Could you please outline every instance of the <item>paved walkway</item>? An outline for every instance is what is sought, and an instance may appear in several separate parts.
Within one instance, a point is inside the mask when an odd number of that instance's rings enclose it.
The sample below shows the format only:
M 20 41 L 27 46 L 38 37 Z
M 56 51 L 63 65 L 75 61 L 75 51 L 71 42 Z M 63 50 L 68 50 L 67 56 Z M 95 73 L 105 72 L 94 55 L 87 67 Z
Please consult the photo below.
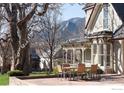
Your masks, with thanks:
M 54 78 L 49 78 L 35 79 L 30 79 L 24 80 L 22 81 L 27 82 L 33 85 L 72 85 L 70 86 L 77 85 L 82 85 L 80 86 L 84 85 L 82 86 L 89 85 L 102 85 L 100 86 L 109 85 L 117 85 L 115 84 L 120 85 L 124 85 L 124 76 L 105 76 L 107 77 L 103 77 L 101 80 L 97 81 L 87 81 L 83 80 L 73 81 L 69 81 L 68 79 Z

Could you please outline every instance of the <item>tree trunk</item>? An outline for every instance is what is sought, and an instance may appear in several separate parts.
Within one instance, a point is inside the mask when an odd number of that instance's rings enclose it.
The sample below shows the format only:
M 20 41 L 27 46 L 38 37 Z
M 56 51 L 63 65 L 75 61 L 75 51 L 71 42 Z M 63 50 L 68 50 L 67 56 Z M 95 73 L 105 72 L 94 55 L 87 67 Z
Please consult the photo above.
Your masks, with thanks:
M 6 70 L 5 66 L 6 62 L 4 55 L 2 58 L 3 63 L 2 61 L 1 73 L 2 74 L 4 74 Z
M 23 70 L 24 74 L 27 75 L 31 72 L 31 68 L 30 57 L 30 47 L 29 43 L 24 47 L 26 48 L 21 49 L 20 54 L 21 52 L 20 58 L 19 59 L 21 60 L 19 60 L 21 64 L 21 70 Z
M 10 70 L 13 71 L 15 68 L 14 62 L 15 63 L 13 59 L 11 61 L 11 66 Z
M 12 58 L 13 56 L 12 61 L 11 67 L 12 69 L 10 70 L 14 70 L 15 68 L 15 64 L 17 64 L 17 54 L 19 47 L 19 38 L 17 32 L 17 12 L 16 5 L 14 4 L 12 4 L 12 14 L 11 12 L 10 14 L 8 10 L 9 24 L 11 36 L 11 40 L 12 50 Z
M 30 57 L 30 45 L 28 41 L 28 32 L 26 28 L 26 23 L 24 23 L 19 25 L 18 25 L 20 32 L 21 40 L 20 44 L 21 42 L 21 46 L 24 45 L 24 47 L 20 47 L 20 55 L 19 62 L 21 66 L 21 68 L 20 66 L 21 70 L 23 70 L 24 74 L 27 75 L 31 72 L 31 68 Z
M 10 22 L 10 26 L 11 38 L 12 52 L 12 58 L 13 56 L 12 60 L 12 64 L 11 65 L 12 69 L 10 70 L 14 70 L 15 68 L 15 64 L 17 64 L 17 53 L 19 46 L 19 39 L 17 33 L 16 20 L 14 19 L 15 20 L 11 20 L 15 22 Z
M 50 66 L 49 71 L 52 72 L 53 71 L 52 66 L 52 58 L 50 58 Z
M 52 66 L 53 56 L 53 52 L 51 48 L 50 58 L 49 71 L 52 72 L 53 70 Z

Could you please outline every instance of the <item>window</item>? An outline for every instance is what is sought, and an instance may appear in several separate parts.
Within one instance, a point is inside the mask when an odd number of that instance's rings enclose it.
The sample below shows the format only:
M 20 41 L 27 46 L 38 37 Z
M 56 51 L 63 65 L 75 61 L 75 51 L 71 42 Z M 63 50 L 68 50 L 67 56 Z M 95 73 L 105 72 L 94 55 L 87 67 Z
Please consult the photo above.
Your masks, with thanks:
M 110 44 L 107 44 L 107 54 L 111 55 L 110 54 Z
M 103 55 L 99 55 L 99 63 L 102 65 L 100 66 L 104 66 L 104 61 L 103 61 L 104 59 L 104 55 L 102 54 Z
M 99 64 L 101 64 L 102 67 L 104 64 L 104 60 L 103 62 L 104 58 L 103 48 L 103 44 L 98 44 L 100 45 L 94 44 L 93 47 L 93 61 L 97 60 Z M 99 50 L 97 52 L 97 47 Z M 99 51 L 99 54 L 96 53 Z M 100 60 L 95 59 L 98 58 Z M 95 62 L 94 61 L 94 63 L 95 63 Z
M 102 66 L 104 66 L 105 64 L 104 64 L 105 58 L 106 58 L 106 66 L 110 66 L 110 44 L 107 44 L 107 51 L 106 50 L 107 54 L 104 53 L 106 51 L 104 50 L 104 44 L 99 44 L 99 45 L 95 44 L 93 45 L 93 60 L 95 64 L 95 60 L 97 60 L 99 64 Z M 99 50 L 97 51 L 97 47 Z M 98 55 L 97 52 L 98 52 Z M 98 57 L 98 60 L 97 60 Z M 98 51 L 99 51 L 99 52 Z
M 82 53 L 81 49 L 76 49 L 75 61 L 78 63 L 81 63 L 82 59 Z
M 93 44 L 93 63 L 95 63 L 96 56 L 97 52 L 97 44 Z
M 68 63 L 72 63 L 73 61 L 73 51 L 72 50 L 68 50 L 67 55 L 67 57 Z
M 110 57 L 111 56 L 107 55 L 107 61 L 106 65 L 109 66 L 110 66 Z
M 99 54 L 103 54 L 103 44 L 99 44 Z
M 97 50 L 97 45 L 95 43 L 93 46 L 93 54 L 96 54 Z
M 104 3 L 103 6 L 103 29 L 108 29 L 108 3 Z
M 109 66 L 110 66 L 110 44 L 107 44 L 107 61 L 106 65 Z
M 84 52 L 85 57 L 84 55 L 85 64 L 86 63 L 90 63 L 91 61 L 91 49 L 86 49 Z
M 99 44 L 98 48 L 99 46 L 99 52 L 98 56 L 99 60 L 99 64 L 101 64 L 101 66 L 104 66 L 104 53 L 103 48 L 103 44 Z

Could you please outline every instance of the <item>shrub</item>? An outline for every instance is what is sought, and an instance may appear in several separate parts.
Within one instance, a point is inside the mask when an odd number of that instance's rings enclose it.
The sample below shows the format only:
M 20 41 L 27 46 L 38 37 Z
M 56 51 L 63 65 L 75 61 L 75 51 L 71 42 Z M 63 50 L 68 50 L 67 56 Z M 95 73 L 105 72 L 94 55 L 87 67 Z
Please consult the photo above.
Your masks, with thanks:
M 103 70 L 99 69 L 97 69 L 97 74 L 103 74 L 105 72 Z
M 13 70 L 15 71 L 11 71 L 7 72 L 9 76 L 24 76 L 24 73 L 22 71 L 18 70 Z
M 53 70 L 53 74 L 56 74 L 54 75 L 58 74 L 58 72 L 57 67 L 54 67 Z

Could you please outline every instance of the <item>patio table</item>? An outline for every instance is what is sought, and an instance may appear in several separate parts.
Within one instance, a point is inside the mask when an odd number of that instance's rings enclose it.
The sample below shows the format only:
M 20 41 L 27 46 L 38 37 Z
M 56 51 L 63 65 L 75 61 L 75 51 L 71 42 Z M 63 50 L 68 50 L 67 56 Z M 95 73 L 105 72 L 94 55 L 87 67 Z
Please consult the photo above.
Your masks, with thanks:
M 75 80 L 75 71 L 77 68 L 78 67 L 71 66 L 69 67 L 65 67 L 64 66 L 63 71 L 68 71 L 69 73 L 69 77 L 71 81 L 71 76 L 71 74 L 73 79 L 72 80 Z
M 62 70 L 63 73 L 67 73 L 71 72 L 70 71 L 70 67 L 63 67 Z M 64 74 L 64 78 L 67 76 Z
M 71 68 L 71 72 L 73 80 L 75 80 L 75 72 L 77 69 L 77 67 L 71 67 L 70 70 Z

